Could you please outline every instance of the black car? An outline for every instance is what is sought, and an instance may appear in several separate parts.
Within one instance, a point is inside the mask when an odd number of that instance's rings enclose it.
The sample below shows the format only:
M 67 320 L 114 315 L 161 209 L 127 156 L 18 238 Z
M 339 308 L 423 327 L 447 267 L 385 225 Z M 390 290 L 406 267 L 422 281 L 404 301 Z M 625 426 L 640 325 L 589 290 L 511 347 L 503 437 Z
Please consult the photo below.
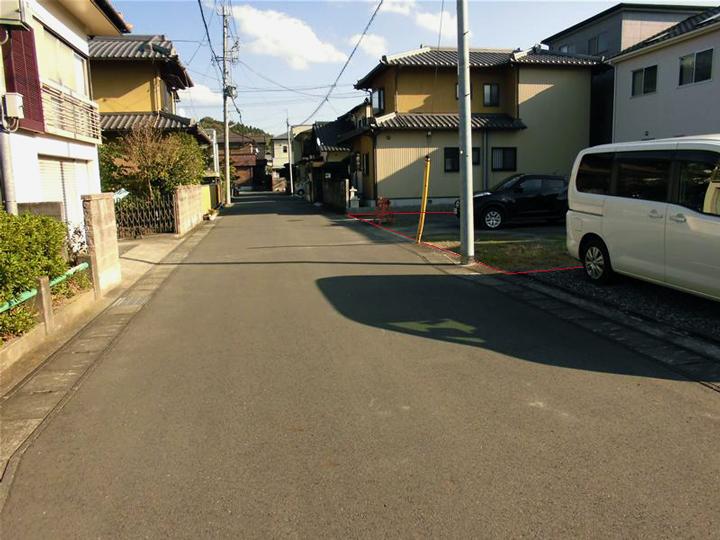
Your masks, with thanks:
M 564 219 L 568 209 L 567 193 L 568 183 L 565 177 L 551 175 L 515 174 L 505 179 L 489 191 L 477 192 L 473 196 L 475 224 L 487 229 L 497 229 L 509 222 L 516 221 L 538 221 L 545 220 L 552 221 Z M 455 204 L 455 214 L 460 217 L 460 203 L 458 199 Z

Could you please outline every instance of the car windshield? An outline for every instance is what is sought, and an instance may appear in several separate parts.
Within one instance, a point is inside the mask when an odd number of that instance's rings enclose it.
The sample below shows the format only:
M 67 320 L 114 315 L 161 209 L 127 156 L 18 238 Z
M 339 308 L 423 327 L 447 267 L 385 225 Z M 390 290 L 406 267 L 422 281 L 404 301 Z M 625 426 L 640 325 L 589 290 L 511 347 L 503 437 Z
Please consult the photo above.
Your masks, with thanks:
M 496 185 L 488 190 L 491 192 L 496 192 L 504 190 L 512 187 L 519 178 L 523 176 L 522 174 L 515 174 L 506 178 Z

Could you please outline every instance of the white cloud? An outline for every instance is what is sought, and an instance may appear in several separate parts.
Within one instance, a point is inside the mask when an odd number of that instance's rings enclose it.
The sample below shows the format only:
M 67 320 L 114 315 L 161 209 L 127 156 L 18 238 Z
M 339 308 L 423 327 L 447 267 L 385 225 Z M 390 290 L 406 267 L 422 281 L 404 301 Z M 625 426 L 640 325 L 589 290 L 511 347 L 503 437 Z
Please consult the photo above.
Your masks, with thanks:
M 362 51 L 371 56 L 375 57 L 379 57 L 387 53 L 387 44 L 385 38 L 379 35 L 367 33 L 365 36 L 359 47 Z M 348 39 L 348 43 L 353 46 L 355 45 L 360 37 L 360 34 L 356 34 Z
M 439 32 L 441 19 L 441 12 L 419 12 L 415 14 L 415 23 L 420 27 L 430 31 L 436 35 Z M 446 42 L 457 37 L 457 20 L 456 16 L 446 11 L 442 13 L 442 37 L 441 41 Z
M 179 90 L 178 94 L 182 102 L 185 102 L 185 106 L 188 106 L 201 108 L 203 107 L 208 108 L 222 106 L 222 94 L 219 92 L 215 92 L 205 85 L 201 84 L 194 84 L 196 85 L 185 90 Z
M 262 10 L 246 5 L 234 7 L 234 14 L 241 32 L 245 38 L 244 43 L 252 52 L 276 57 L 283 59 L 294 69 L 300 70 L 307 69 L 310 63 L 340 63 L 346 59 L 346 55 L 330 43 L 321 41 L 310 26 L 303 21 L 285 13 L 273 10 Z
M 416 4 L 416 0 L 386 0 L 380 8 L 380 12 L 397 13 L 403 15 L 410 15 Z

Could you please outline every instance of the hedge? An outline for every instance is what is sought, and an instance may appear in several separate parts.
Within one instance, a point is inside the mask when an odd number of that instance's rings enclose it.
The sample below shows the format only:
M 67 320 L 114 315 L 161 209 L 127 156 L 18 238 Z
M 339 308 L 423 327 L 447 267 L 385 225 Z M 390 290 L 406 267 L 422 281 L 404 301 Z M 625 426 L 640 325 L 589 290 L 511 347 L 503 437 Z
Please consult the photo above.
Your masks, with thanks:
M 64 256 L 67 236 L 66 225 L 50 217 L 26 214 L 17 216 L 0 211 L 0 305 L 10 301 L 23 292 L 35 288 L 39 277 L 46 275 L 52 279 L 66 272 L 69 266 Z M 28 308 L 20 306 L 4 313 L 0 320 L 0 335 L 18 335 L 20 329 L 27 326 Z

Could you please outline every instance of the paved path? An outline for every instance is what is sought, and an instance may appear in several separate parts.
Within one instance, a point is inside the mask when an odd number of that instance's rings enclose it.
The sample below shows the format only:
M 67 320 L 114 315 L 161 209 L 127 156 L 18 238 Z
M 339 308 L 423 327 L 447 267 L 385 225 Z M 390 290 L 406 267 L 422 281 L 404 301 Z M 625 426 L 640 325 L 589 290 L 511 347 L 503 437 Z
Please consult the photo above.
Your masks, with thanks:
M 323 216 L 301 202 L 268 195 L 248 195 L 220 220 L 128 324 L 125 331 L 23 455 L 0 521 L 3 538 L 91 537 L 482 537 L 533 536 L 556 537 L 713 537 L 720 528 L 720 395 L 698 384 L 689 382 L 609 341 L 488 288 L 455 278 L 365 226 Z

